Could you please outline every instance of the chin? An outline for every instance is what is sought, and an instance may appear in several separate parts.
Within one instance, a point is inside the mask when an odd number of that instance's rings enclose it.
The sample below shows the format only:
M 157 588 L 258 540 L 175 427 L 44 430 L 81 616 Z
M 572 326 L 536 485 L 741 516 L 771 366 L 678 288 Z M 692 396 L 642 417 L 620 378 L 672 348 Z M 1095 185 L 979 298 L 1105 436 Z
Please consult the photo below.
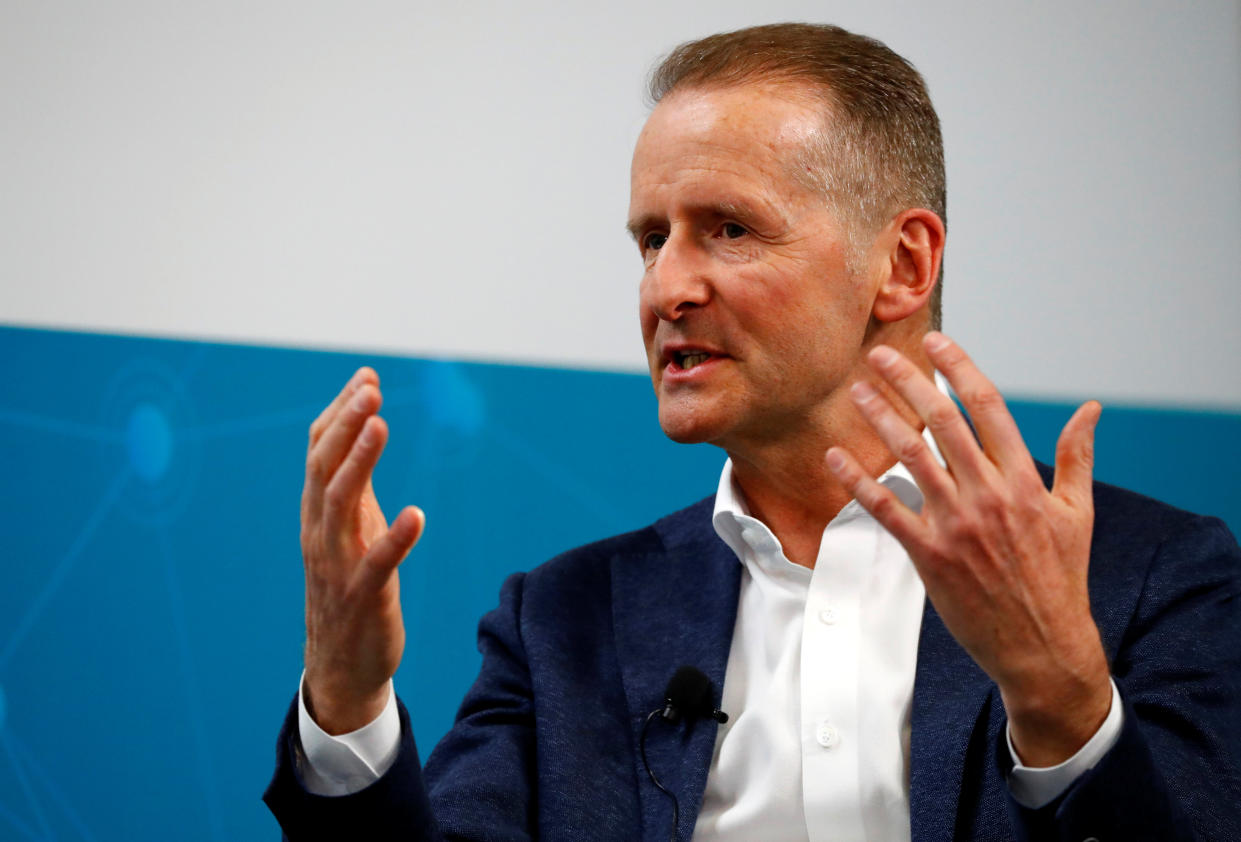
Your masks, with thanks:
M 717 440 L 721 431 L 718 419 L 712 419 L 708 413 L 695 410 L 691 407 L 666 407 L 660 404 L 659 423 L 665 435 L 674 442 L 685 444 L 710 443 Z

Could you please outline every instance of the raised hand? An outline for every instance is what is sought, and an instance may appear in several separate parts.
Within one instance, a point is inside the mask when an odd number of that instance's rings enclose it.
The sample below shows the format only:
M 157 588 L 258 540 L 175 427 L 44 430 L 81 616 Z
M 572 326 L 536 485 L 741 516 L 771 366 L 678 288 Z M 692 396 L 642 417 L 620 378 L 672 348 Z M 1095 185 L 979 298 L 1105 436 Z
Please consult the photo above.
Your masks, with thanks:
M 389 435 L 386 424 L 377 414 L 382 402 L 376 372 L 364 366 L 311 425 L 301 506 L 301 543 L 306 577 L 306 702 L 315 721 L 330 735 L 356 730 L 379 716 L 387 700 L 387 683 L 400 663 L 405 637 L 400 604 L 397 568 L 422 533 L 425 517 L 417 507 L 405 507 L 389 527 L 375 497 L 370 478 Z
M 888 448 L 909 470 L 926 497 L 921 513 L 915 513 L 865 471 L 851 454 L 837 446 L 827 451 L 828 466 L 847 489 L 909 552 L 932 602 L 950 632 L 1000 688 L 1015 747 L 1026 765 L 1049 766 L 1068 758 L 1091 737 L 1108 713 L 1111 696 L 1107 661 L 1089 606 L 1087 575 L 1093 520 L 1092 476 L 1094 431 L 1101 409 L 1094 401 L 1081 406 L 1063 429 L 1057 445 L 1054 486 L 1048 492 L 1000 393 L 956 344 L 940 333 L 929 333 L 923 345 L 934 366 L 945 375 L 974 421 L 977 439 L 953 401 L 907 358 L 885 345 L 871 350 L 867 361 L 883 381 L 913 409 L 931 431 L 948 466 L 940 466 L 918 431 L 905 421 L 881 392 L 865 381 L 853 384 L 851 399 Z

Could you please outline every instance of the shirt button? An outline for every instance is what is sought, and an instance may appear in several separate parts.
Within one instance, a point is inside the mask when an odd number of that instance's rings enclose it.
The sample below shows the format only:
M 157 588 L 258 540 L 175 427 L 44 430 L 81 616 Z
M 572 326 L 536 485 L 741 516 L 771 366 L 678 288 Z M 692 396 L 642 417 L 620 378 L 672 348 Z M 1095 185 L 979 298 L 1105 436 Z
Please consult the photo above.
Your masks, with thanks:
M 830 608 L 819 611 L 818 616 L 821 622 L 827 625 L 831 625 L 837 623 L 838 616 L 834 609 Z
M 836 728 L 829 721 L 825 720 L 819 723 L 816 732 L 816 738 L 818 743 L 825 748 L 831 749 L 839 743 L 840 737 Z

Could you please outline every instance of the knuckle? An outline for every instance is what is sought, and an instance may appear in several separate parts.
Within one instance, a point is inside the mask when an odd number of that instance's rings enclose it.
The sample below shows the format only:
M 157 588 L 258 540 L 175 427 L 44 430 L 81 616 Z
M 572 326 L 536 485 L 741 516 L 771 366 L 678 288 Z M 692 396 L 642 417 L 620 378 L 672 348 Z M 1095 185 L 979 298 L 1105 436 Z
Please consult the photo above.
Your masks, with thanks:
M 324 495 L 325 508 L 334 513 L 338 512 L 342 509 L 346 502 L 346 495 L 340 484 L 333 482 L 327 489 Z
M 933 541 L 928 541 L 919 545 L 918 550 L 919 557 L 926 563 L 932 566 L 933 571 L 940 571 L 952 562 L 952 556 L 942 548 L 940 544 Z
M 918 461 L 926 450 L 925 444 L 920 437 L 909 437 L 902 440 L 897 446 L 895 455 L 903 463 L 909 463 Z
M 956 406 L 950 402 L 938 403 L 928 412 L 927 423 L 934 430 L 941 431 L 949 428 L 959 420 L 960 414 Z
M 321 483 L 326 479 L 327 469 L 321 457 L 315 450 L 311 450 L 307 455 L 306 466 L 306 473 L 307 479 L 316 482 Z
M 1016 505 L 1021 508 L 1041 507 L 1041 501 L 1046 489 L 1041 478 L 1035 470 L 1021 472 L 1015 481 L 1014 487 L 1011 498 Z
M 993 387 L 988 384 L 969 389 L 962 397 L 965 403 L 976 411 L 984 413 L 1002 409 L 1006 406 L 1001 394 Z
M 974 507 L 980 513 L 987 516 L 991 516 L 997 514 L 1004 508 L 1002 495 L 990 486 L 984 486 L 976 491 L 974 499 Z
M 978 532 L 978 520 L 973 515 L 962 511 L 957 511 L 946 518 L 944 525 L 944 531 L 952 542 L 957 543 L 971 539 Z
M 896 502 L 893 497 L 883 493 L 880 488 L 868 489 L 867 498 L 867 507 L 877 519 L 882 520 L 887 517 L 891 517 L 896 511 Z
M 997 514 L 997 521 L 1004 534 L 1014 535 L 1029 531 L 1029 527 L 1041 519 L 1041 512 L 1036 508 L 1006 508 Z

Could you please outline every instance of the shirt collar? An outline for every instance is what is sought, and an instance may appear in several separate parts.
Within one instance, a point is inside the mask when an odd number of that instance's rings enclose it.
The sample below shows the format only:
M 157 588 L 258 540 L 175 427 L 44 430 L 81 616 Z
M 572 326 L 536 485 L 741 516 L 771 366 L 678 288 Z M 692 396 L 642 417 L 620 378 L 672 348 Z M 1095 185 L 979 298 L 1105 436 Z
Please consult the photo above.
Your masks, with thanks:
M 717 535 L 732 549 L 739 559 L 744 558 L 746 548 L 758 555 L 781 550 L 779 541 L 766 524 L 751 515 L 745 500 L 733 478 L 733 465 L 730 457 L 725 461 L 716 494 L 712 523 Z M 924 502 L 924 497 L 905 465 L 898 461 L 879 477 L 878 481 L 890 489 L 911 510 L 919 513 Z M 851 500 L 829 524 L 827 528 L 853 519 L 874 519 L 856 500 Z M 921 435 L 938 463 L 946 464 L 928 427 L 924 427 Z M 948 383 L 937 370 L 934 381 L 941 392 L 948 394 Z

